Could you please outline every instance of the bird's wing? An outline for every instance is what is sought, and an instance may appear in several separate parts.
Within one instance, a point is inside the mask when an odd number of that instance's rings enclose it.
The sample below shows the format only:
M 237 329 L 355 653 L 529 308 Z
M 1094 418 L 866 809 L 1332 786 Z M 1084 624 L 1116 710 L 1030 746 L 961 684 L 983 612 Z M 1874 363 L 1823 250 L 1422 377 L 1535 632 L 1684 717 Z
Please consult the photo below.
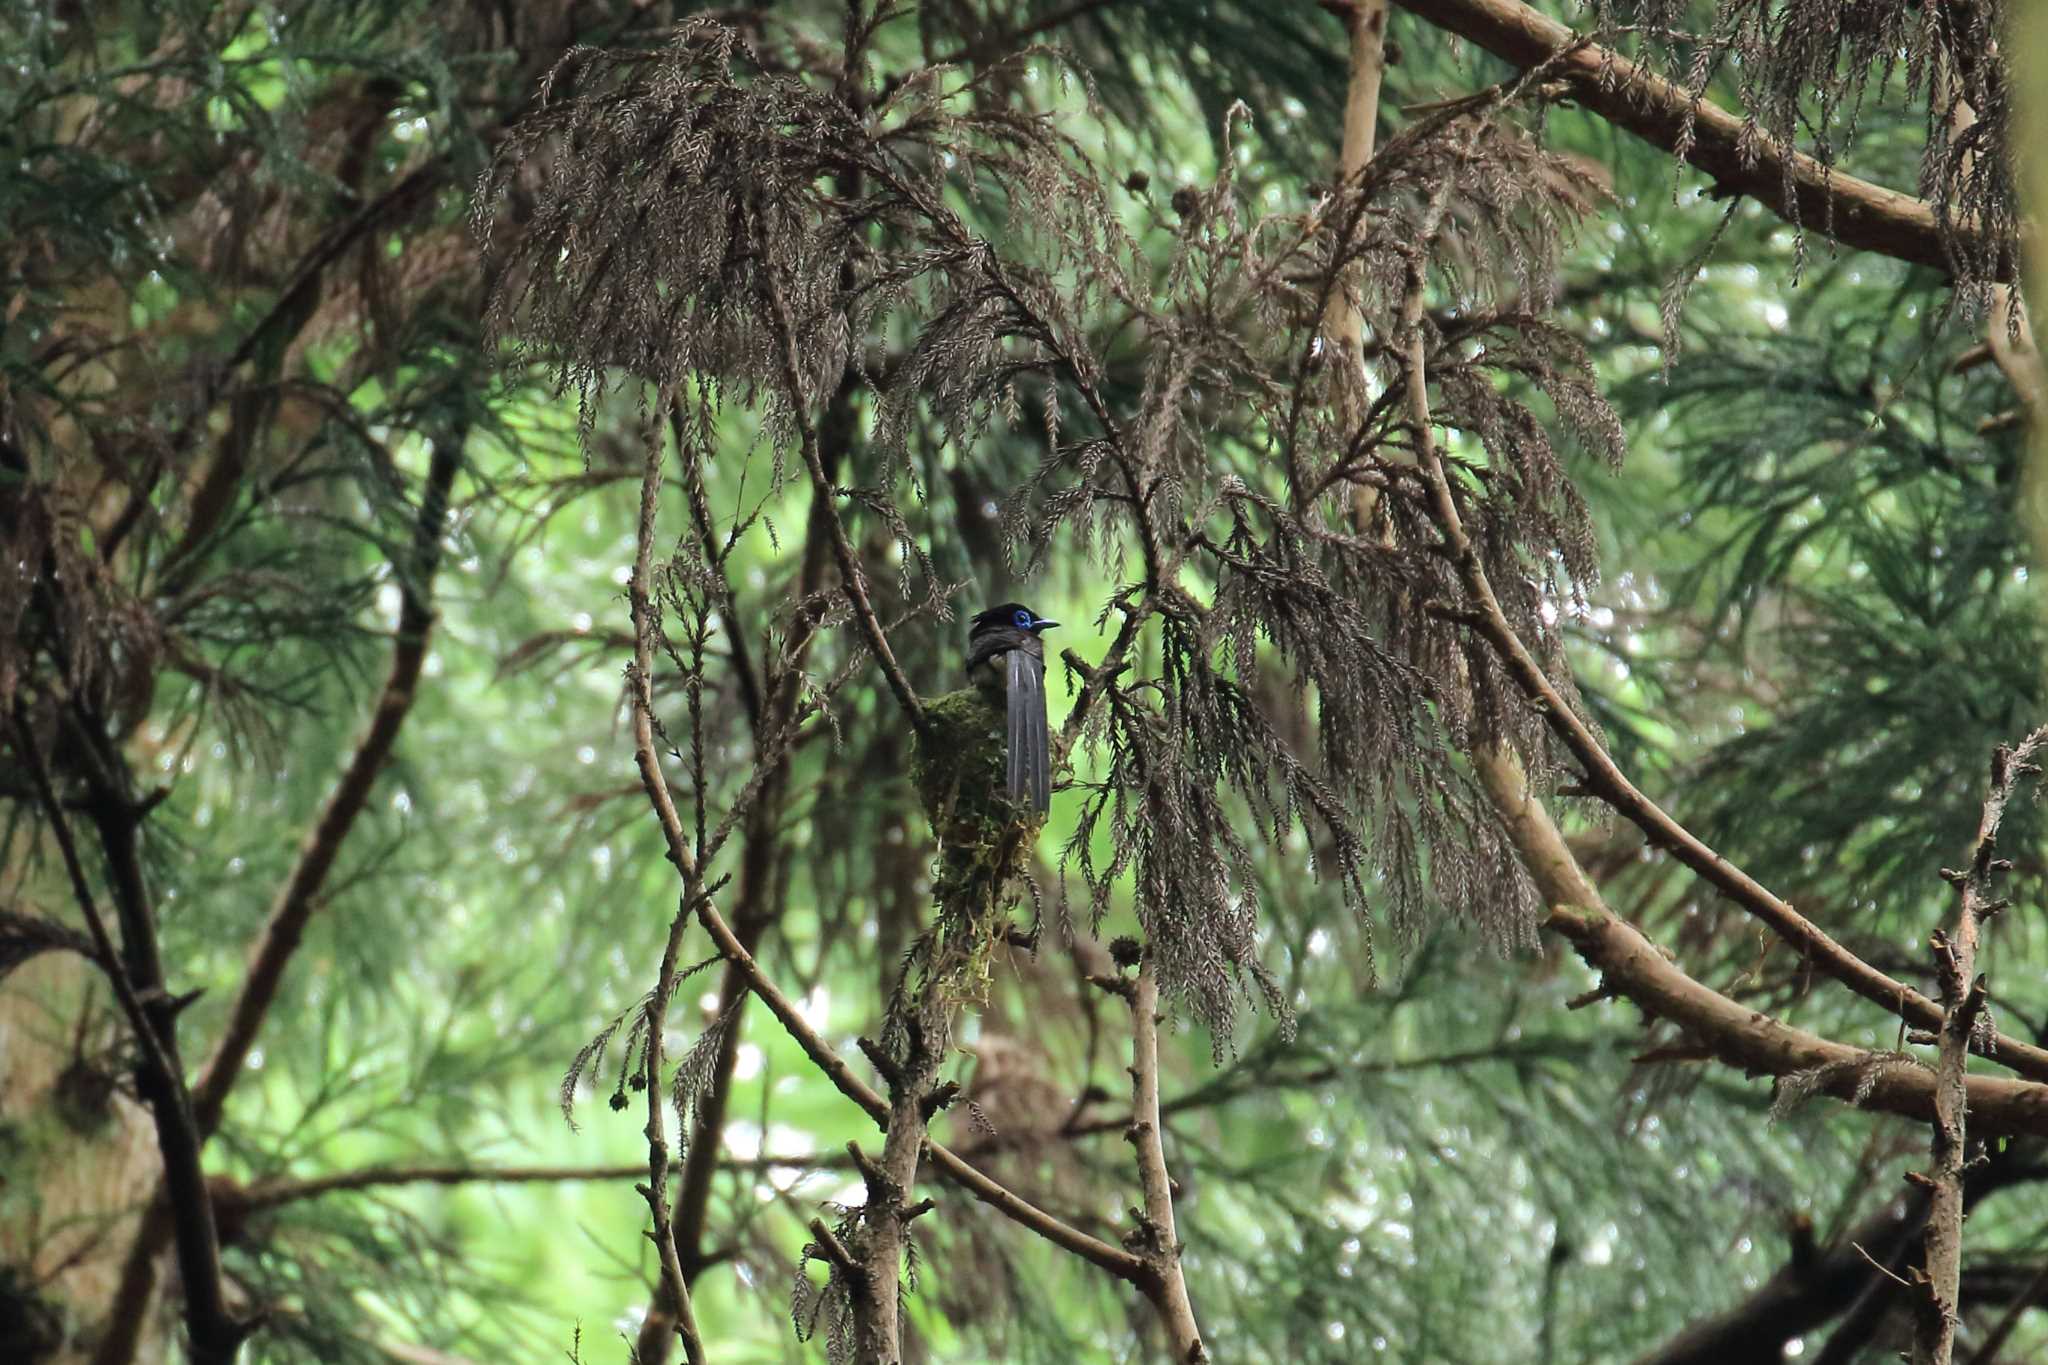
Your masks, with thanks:
M 1007 785 L 1010 796 L 1041 813 L 1049 811 L 1050 787 L 1049 737 L 1043 680 L 1044 662 L 1023 649 L 1010 649 L 1004 656 L 1007 666 L 1007 718 L 1008 722 Z

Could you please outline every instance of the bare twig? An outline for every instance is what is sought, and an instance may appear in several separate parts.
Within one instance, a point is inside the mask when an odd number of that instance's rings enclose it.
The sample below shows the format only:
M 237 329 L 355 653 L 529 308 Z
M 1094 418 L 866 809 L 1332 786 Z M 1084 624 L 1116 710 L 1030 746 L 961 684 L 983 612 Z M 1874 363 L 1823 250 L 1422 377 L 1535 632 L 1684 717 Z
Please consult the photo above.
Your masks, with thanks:
M 1959 903 L 1953 928 L 1935 932 L 1932 941 L 1943 1001 L 1936 1074 L 1929 1181 L 1932 1200 L 1927 1231 L 1925 1273 L 1916 1302 L 1915 1365 L 1950 1365 L 1958 1321 L 1966 1147 L 1967 1063 L 1973 1036 L 1981 1031 L 1986 985 L 1975 969 L 1982 925 L 1996 910 L 1994 880 L 2010 865 L 1996 856 L 1997 835 L 2006 807 L 2019 785 L 2038 770 L 2030 760 L 2048 738 L 2048 726 L 2030 733 L 2014 747 L 1999 746 L 1991 761 L 1990 784 L 1966 868 L 1944 874 L 1959 888 Z
M 1852 1244 L 1856 1252 L 1875 1269 L 1902 1287 L 1910 1289 L 1912 1285 L 1873 1257 L 1859 1244 Z
M 690 1365 L 704 1365 L 704 1350 L 676 1247 L 667 1190 L 670 1155 L 665 1136 L 666 1088 L 662 1081 L 666 1016 L 677 984 L 680 947 L 694 907 L 705 893 L 699 865 L 693 858 L 676 862 L 683 875 L 683 891 L 669 928 L 655 988 L 646 1006 L 648 1023 L 643 1059 L 647 1113 L 648 1183 L 638 1187 L 649 1207 L 652 1224 L 648 1234 L 656 1248 L 670 1307 Z M 646 448 L 635 559 L 628 593 L 636 643 L 630 680 L 636 753 L 643 780 L 674 811 L 655 745 L 651 678 L 658 625 L 651 595 L 653 541 L 661 487 L 664 449 L 660 440 L 650 435 Z

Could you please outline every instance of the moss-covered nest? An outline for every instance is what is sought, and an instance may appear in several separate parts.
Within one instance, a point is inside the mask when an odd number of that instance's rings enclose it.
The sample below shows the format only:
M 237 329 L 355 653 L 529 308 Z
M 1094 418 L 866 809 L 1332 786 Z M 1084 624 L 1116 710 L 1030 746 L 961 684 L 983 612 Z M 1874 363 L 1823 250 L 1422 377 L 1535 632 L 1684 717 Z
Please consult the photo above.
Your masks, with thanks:
M 1010 798 L 1007 791 L 1007 718 L 1000 698 L 969 687 L 924 700 L 927 728 L 914 749 L 912 776 L 940 849 L 940 877 L 933 891 L 941 909 L 966 915 L 994 909 L 1021 865 L 1021 854 L 1044 817 Z

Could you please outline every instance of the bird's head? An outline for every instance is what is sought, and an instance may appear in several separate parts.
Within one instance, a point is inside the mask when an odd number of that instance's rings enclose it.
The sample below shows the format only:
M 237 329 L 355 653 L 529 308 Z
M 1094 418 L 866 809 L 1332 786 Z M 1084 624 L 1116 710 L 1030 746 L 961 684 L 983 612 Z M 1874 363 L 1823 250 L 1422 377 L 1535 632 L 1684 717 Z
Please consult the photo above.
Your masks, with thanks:
M 1029 608 L 1017 602 L 1005 602 L 978 613 L 971 621 L 970 638 L 991 631 L 1015 630 L 1038 634 L 1059 624 L 1055 621 L 1039 617 Z

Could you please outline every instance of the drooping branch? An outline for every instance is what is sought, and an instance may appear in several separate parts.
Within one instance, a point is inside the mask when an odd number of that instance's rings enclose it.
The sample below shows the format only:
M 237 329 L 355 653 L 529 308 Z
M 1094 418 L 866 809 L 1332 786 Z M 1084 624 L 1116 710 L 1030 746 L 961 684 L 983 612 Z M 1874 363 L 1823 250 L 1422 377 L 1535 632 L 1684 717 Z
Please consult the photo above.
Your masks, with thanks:
M 1755 132 L 1744 119 L 1651 73 L 1612 50 L 1583 41 L 1573 30 L 1518 0 L 1395 0 L 1402 8 L 1526 70 L 1564 53 L 1554 75 L 1575 101 L 1650 144 L 1682 157 L 1714 181 L 1716 195 L 1747 195 L 1780 216 L 1849 246 L 1947 272 L 1952 262 L 1935 210 L 1921 199 L 1856 178 Z M 1977 234 L 1975 224 L 1960 223 L 1952 230 L 1964 240 Z M 1783 193 L 1789 183 L 1794 204 L 1787 206 Z
M 1930 1172 L 1922 1178 L 1931 1190 L 1925 1269 L 1917 1310 L 1915 1365 L 1950 1365 L 1958 1322 L 1966 1157 L 1967 1062 L 1974 1036 L 1983 1031 L 1986 981 L 1975 970 L 1982 925 L 2004 907 L 1995 895 L 1995 878 L 2011 864 L 1997 856 L 1997 839 L 2004 812 L 2020 783 L 2039 770 L 2030 760 L 2048 738 L 2048 726 L 2035 730 L 2011 749 L 2001 745 L 1992 756 L 1990 785 L 1966 867 L 1943 874 L 1959 888 L 1959 903 L 1953 928 L 1934 932 L 1932 942 L 1943 999 L 1943 1015 L 1939 1032 Z

